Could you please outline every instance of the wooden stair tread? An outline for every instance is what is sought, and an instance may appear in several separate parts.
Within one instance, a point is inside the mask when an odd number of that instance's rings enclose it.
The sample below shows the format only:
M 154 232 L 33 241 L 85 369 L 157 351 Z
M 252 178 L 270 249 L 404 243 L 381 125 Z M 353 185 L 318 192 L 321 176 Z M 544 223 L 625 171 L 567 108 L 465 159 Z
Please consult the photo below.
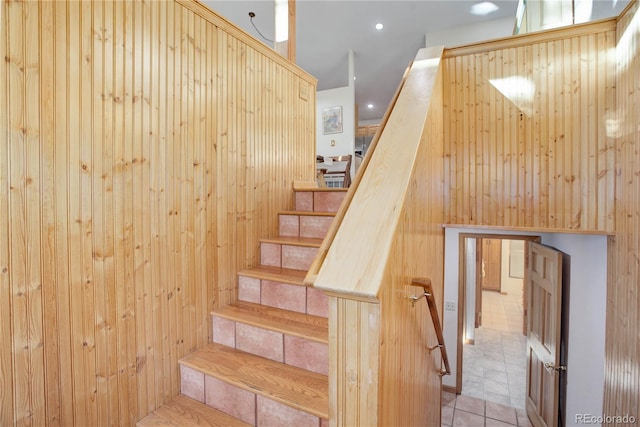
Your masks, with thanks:
M 194 427 L 198 426 L 221 427 L 248 427 L 250 425 L 229 415 L 188 397 L 180 394 L 135 424 L 139 427 Z
M 328 318 L 296 312 L 248 302 L 238 301 L 222 308 L 213 311 L 212 315 L 222 317 L 227 319 L 294 336 L 305 338 L 311 341 L 322 343 L 328 343 Z
M 340 187 L 336 188 L 332 187 L 320 187 L 316 188 L 313 188 L 295 189 L 295 192 L 345 192 L 345 193 L 350 189 L 348 188 L 344 188 Z
M 275 282 L 297 285 L 302 285 L 307 272 L 304 270 L 299 270 L 260 265 L 252 268 L 243 270 L 237 274 L 241 276 L 267 280 Z
M 312 238 L 292 236 L 274 236 L 276 237 L 263 238 L 259 241 L 263 243 L 268 243 L 285 244 L 298 246 L 311 247 L 315 247 L 319 248 L 323 241 L 323 239 L 317 238 Z
M 335 212 L 325 211 L 282 211 L 278 213 L 281 215 L 287 215 L 310 216 L 318 216 L 331 217 L 335 217 L 336 213 Z
M 179 363 L 225 382 L 255 393 L 262 395 L 289 406 L 306 412 L 324 419 L 328 419 L 328 377 L 323 375 L 281 363 L 215 343 L 211 343 L 205 347 L 181 359 Z

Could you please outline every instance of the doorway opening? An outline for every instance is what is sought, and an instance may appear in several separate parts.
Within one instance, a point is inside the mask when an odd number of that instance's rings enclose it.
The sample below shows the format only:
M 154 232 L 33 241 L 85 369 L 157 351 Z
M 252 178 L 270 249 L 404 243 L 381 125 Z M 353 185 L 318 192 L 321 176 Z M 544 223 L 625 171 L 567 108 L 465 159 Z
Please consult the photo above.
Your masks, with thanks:
M 459 299 L 459 322 L 457 370 L 457 393 L 521 409 L 525 409 L 527 348 L 526 326 L 527 294 L 525 286 L 526 264 L 526 241 L 540 242 L 540 236 L 478 234 L 460 234 Z

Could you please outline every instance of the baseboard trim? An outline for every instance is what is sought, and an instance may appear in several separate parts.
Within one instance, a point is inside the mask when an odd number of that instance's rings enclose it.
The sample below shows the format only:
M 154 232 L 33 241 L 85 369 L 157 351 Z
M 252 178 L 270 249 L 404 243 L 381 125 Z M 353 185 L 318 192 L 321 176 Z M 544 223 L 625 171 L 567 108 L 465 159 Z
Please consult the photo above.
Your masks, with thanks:
M 453 394 L 457 394 L 456 389 L 455 387 L 450 386 L 446 385 L 442 385 L 442 391 L 448 392 Z

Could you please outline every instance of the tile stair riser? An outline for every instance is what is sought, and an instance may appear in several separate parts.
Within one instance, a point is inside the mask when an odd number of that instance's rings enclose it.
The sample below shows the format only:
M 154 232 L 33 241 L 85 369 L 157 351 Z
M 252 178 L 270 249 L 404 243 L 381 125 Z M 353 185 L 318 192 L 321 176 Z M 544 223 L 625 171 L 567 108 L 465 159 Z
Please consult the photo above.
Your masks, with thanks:
M 345 196 L 346 192 L 314 192 L 313 205 L 314 211 L 319 212 L 337 212 Z
M 335 217 L 319 216 L 304 216 L 299 219 L 300 224 L 299 227 L 300 233 L 300 237 L 319 238 L 323 238 L 327 233 L 332 222 Z
M 328 426 L 328 421 L 288 406 L 264 396 L 249 391 L 205 374 L 189 367 L 181 366 L 181 393 L 216 409 L 224 412 L 254 426 L 261 427 L 288 424 L 302 427 L 307 426 Z
M 316 247 L 309 247 L 289 244 L 285 244 L 266 242 L 261 242 L 261 264 L 266 266 L 287 268 L 301 270 L 308 270 L 316 255 L 318 250 Z
M 323 292 L 312 288 L 300 285 L 295 285 L 250 277 L 246 277 L 239 275 L 239 300 L 288 310 L 325 317 L 328 317 L 328 298 Z
M 282 245 L 282 267 L 290 269 L 305 270 L 309 269 L 319 249 L 315 247 L 307 247 L 292 245 Z
M 326 234 L 334 218 L 334 216 L 312 215 L 279 214 L 279 236 L 286 236 L 312 238 L 323 238 Z
M 337 212 L 347 192 L 320 192 L 300 191 L 295 193 L 295 211 L 314 212 Z
M 300 337 L 296 337 L 231 320 L 213 315 L 213 342 L 231 347 L 279 362 L 298 367 L 324 375 L 328 375 L 328 344 L 320 343 Z

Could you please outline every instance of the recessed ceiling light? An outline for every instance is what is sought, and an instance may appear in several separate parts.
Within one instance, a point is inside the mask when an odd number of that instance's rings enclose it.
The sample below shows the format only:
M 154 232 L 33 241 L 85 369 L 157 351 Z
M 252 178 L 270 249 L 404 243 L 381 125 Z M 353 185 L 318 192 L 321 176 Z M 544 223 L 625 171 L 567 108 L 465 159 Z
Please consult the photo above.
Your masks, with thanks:
M 382 23 L 377 23 L 375 26 L 376 29 L 379 30 L 383 29 L 383 27 L 384 27 Z
M 374 105 L 373 107 L 373 104 L 368 104 L 367 107 L 369 109 L 373 109 Z
M 353 80 L 356 80 L 357 77 L 355 76 L 353 76 Z
M 470 13 L 474 15 L 484 16 L 494 12 L 498 10 L 499 8 L 497 5 L 491 2 L 485 1 L 486 2 L 475 3 L 470 9 Z

